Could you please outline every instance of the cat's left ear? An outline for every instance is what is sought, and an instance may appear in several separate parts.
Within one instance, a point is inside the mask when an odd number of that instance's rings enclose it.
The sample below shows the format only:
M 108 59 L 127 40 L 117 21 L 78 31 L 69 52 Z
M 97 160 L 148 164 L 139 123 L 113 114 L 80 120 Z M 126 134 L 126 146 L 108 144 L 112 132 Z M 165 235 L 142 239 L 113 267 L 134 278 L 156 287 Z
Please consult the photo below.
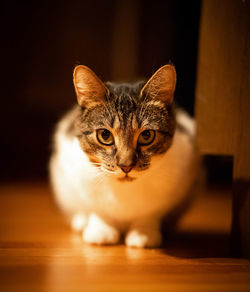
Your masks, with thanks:
M 87 106 L 94 103 L 97 103 L 105 101 L 106 93 L 108 93 L 108 90 L 104 84 L 96 75 L 91 69 L 86 66 L 80 65 L 76 67 L 75 67 L 73 75 L 73 80 L 77 97 L 78 104 L 81 106 Z
M 141 90 L 141 96 L 148 96 L 154 99 L 157 99 L 162 101 L 165 102 L 170 105 L 173 103 L 175 87 L 176 85 L 176 74 L 175 67 L 171 65 L 165 65 L 156 71 Z

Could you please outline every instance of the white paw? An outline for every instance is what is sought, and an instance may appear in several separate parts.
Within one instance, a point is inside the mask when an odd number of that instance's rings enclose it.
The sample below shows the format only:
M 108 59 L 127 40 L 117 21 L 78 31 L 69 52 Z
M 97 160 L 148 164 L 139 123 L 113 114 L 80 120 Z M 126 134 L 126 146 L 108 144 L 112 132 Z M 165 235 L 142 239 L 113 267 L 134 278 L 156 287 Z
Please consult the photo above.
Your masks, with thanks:
M 137 229 L 129 231 L 129 232 L 126 237 L 125 242 L 127 246 L 134 247 L 139 247 L 141 248 L 146 247 L 150 248 L 157 247 L 161 246 L 162 242 L 162 236 L 160 232 L 155 230 L 144 232 L 146 231 L 135 230 Z
M 113 227 L 108 225 L 104 222 L 98 218 L 92 216 L 89 221 L 88 225 L 87 226 L 83 232 L 83 240 L 88 243 L 101 245 L 102 244 L 116 244 L 118 243 L 120 239 L 120 235 L 118 231 L 118 230 Z
M 71 220 L 71 228 L 75 231 L 82 231 L 86 225 L 87 223 L 87 218 L 84 214 L 78 213 L 74 215 Z

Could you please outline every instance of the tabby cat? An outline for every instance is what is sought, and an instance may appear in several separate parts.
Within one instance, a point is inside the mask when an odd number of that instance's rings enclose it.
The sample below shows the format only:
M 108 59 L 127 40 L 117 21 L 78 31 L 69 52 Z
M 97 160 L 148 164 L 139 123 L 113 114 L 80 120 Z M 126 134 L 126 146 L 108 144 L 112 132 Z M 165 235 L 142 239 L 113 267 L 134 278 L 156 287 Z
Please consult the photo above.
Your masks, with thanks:
M 123 236 L 127 246 L 138 247 L 159 247 L 162 243 L 161 225 L 164 217 L 172 212 L 186 200 L 189 195 L 189 190 L 193 183 L 197 172 L 197 156 L 194 144 L 194 122 L 184 111 L 174 111 L 173 102 L 176 83 L 176 72 L 174 66 L 166 65 L 162 67 L 146 82 L 140 82 L 133 84 L 122 83 L 118 84 L 108 82 L 104 84 L 89 67 L 80 65 L 74 69 L 73 80 L 78 104 L 64 116 L 58 125 L 55 135 L 55 145 L 50 164 L 51 181 L 57 202 L 69 219 L 73 229 L 82 232 L 82 237 L 85 242 L 93 244 L 118 244 Z

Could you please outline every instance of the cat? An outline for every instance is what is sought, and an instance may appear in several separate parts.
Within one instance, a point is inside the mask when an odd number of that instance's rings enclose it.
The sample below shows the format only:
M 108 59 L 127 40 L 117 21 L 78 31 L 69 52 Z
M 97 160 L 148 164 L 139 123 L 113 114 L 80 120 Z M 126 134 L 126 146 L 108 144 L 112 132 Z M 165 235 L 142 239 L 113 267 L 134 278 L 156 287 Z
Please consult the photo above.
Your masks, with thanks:
M 190 189 L 196 178 L 199 161 L 194 141 L 195 135 L 194 122 L 185 112 L 177 110 L 176 115 L 174 108 L 174 94 L 176 83 L 176 72 L 173 65 L 166 65 L 157 70 L 147 82 L 139 82 L 132 84 L 123 83 L 117 84 L 109 82 L 103 83 L 92 70 L 85 66 L 79 65 L 74 69 L 73 80 L 78 104 L 64 116 L 57 126 L 54 139 L 55 143 L 54 150 L 50 162 L 50 176 L 57 203 L 70 220 L 72 228 L 82 233 L 82 237 L 85 242 L 92 244 L 118 244 L 124 236 L 125 244 L 132 247 L 145 247 L 152 248 L 161 246 L 162 242 L 161 225 L 164 217 L 180 206 L 188 198 Z

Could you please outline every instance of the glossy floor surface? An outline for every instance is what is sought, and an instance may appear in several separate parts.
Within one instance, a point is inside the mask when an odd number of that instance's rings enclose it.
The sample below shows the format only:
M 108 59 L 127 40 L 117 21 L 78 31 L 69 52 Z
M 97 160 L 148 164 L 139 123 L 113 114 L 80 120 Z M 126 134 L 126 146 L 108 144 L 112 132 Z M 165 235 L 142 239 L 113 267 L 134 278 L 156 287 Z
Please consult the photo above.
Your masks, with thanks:
M 51 191 L 46 184 L 38 183 L 13 183 L 0 186 L 0 291 L 95 291 L 242 291 L 250 291 L 250 260 L 229 257 L 229 234 L 231 218 L 231 201 L 230 190 L 217 188 L 204 190 L 204 194 L 199 197 L 191 209 L 181 221 L 178 232 L 167 239 L 163 249 L 140 249 L 128 248 L 123 245 L 115 246 L 90 246 L 82 243 L 80 235 L 72 232 L 54 204 Z

